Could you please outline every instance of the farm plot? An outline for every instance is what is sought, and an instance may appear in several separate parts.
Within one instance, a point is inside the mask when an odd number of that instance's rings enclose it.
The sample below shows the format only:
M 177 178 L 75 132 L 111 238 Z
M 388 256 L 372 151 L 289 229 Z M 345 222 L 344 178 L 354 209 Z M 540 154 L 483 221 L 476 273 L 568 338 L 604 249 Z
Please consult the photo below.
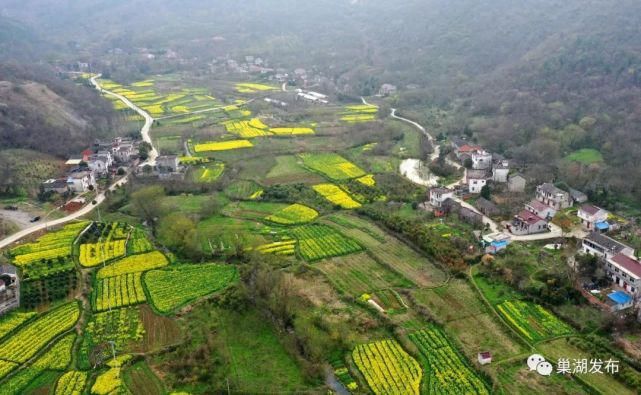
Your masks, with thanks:
M 368 186 L 372 187 L 376 185 L 376 182 L 373 175 L 371 174 L 367 174 L 367 175 L 357 178 L 356 181 L 366 186 Z
M 126 240 L 117 240 L 113 241 L 90 243 L 81 244 L 80 247 L 79 261 L 82 266 L 87 267 L 94 267 L 105 262 L 125 255 L 126 251 Z
M 196 183 L 210 183 L 214 182 L 220 178 L 223 173 L 225 169 L 225 164 L 222 162 L 215 162 L 208 164 L 204 165 L 200 165 L 193 167 L 190 171 L 192 181 Z
M 9 333 L 27 321 L 38 315 L 34 312 L 27 312 L 25 313 L 13 311 L 6 314 L 0 318 L 0 338 L 7 336 Z
M 409 338 L 418 348 L 427 365 L 428 394 L 490 394 L 486 385 L 471 367 L 463 355 L 461 355 L 442 331 L 433 326 L 427 329 L 410 334 Z
M 374 105 L 349 105 L 344 107 L 344 110 L 340 113 L 341 117 L 340 120 L 350 123 L 368 122 L 373 121 L 376 119 L 378 111 L 378 107 Z
M 0 380 L 3 378 L 19 366 L 17 363 L 0 360 Z
M 259 118 L 253 118 L 247 121 L 243 120 L 236 121 L 234 120 L 223 122 L 223 124 L 228 132 L 237 136 L 244 139 L 267 136 L 271 134 L 267 125 L 264 124 Z
M 186 265 L 160 270 L 156 270 L 146 273 L 144 277 L 144 283 L 149 293 L 153 306 L 162 313 L 168 313 L 189 303 L 199 298 L 223 289 L 236 280 L 238 274 L 235 266 L 211 264 L 204 264 L 200 265 Z M 175 286 L 180 283 L 180 287 Z
M 243 180 L 238 180 L 240 181 L 235 181 L 228 186 L 224 191 L 227 196 L 233 199 L 242 200 L 249 200 L 257 198 L 256 194 L 262 191 L 262 188 L 257 184 L 255 182 Z
M 104 311 L 112 308 L 116 308 L 133 305 L 145 302 L 146 298 L 142 285 L 141 278 L 142 273 L 131 273 L 97 280 L 94 288 L 92 304 L 94 311 Z
M 289 206 L 282 203 L 261 202 L 245 201 L 240 202 L 232 202 L 223 208 L 222 213 L 225 215 L 237 218 L 252 220 L 262 220 L 283 210 Z
M 155 250 L 152 244 L 147 237 L 145 233 L 142 229 L 135 228 L 132 232 L 127 244 L 127 252 L 130 254 L 137 254 Z
M 316 267 L 322 271 L 336 288 L 343 293 L 357 297 L 366 293 L 371 293 L 378 290 L 395 287 L 403 288 L 412 286 L 413 284 L 398 274 L 381 265 L 370 257 L 368 253 L 362 253 L 328 259 L 317 263 Z
M 411 356 L 394 340 L 385 340 L 357 346 L 352 353 L 352 357 L 356 365 L 365 378 L 372 391 L 376 394 L 419 394 L 421 381 L 423 373 L 420 364 Z
M 79 307 L 75 301 L 61 306 L 44 314 L 22 326 L 10 337 L 4 340 L 0 345 L 0 359 L 18 363 L 23 363 L 27 361 L 37 353 L 41 349 L 59 335 L 71 329 L 78 319 L 80 314 Z
M 227 140 L 229 141 L 211 142 L 196 144 L 194 147 L 194 151 L 197 153 L 206 152 L 231 150 L 245 148 L 250 148 L 254 145 L 248 140 Z
M 407 307 L 401 296 L 395 290 L 391 289 L 384 289 L 375 292 L 372 296 L 372 299 L 387 312 L 391 314 L 399 313 L 407 310 Z
M 58 380 L 55 387 L 54 395 L 72 395 L 81 394 L 85 388 L 88 378 L 88 372 L 78 371 L 69 371 L 62 375 Z
M 130 256 L 119 260 L 108 266 L 100 269 L 97 273 L 97 278 L 101 279 L 133 273 L 143 272 L 148 270 L 155 269 L 166 266 L 169 263 L 165 255 L 158 251 L 152 251 L 152 252 Z
M 446 322 L 480 314 L 488 311 L 485 304 L 482 301 L 475 290 L 469 285 L 467 281 L 458 279 L 451 279 L 447 286 L 430 289 L 423 288 L 412 292 L 418 303 L 427 308 L 443 322 Z
M 94 314 L 91 318 L 86 327 L 80 350 L 80 358 L 83 364 L 87 366 L 90 364 L 89 357 L 92 353 L 97 357 L 95 347 L 106 344 L 111 341 L 115 349 L 119 354 L 130 350 L 134 343 L 141 342 L 145 335 L 145 330 L 137 308 L 124 308 Z M 99 357 L 103 359 L 109 359 L 111 356 L 111 348 L 105 348 Z
M 302 127 L 279 127 L 277 128 L 270 128 L 269 131 L 273 134 L 277 136 L 282 136 L 303 135 L 312 135 L 316 133 L 312 128 Z
M 28 365 L 4 383 L 2 393 L 5 394 L 15 394 L 28 393 L 24 390 L 36 381 L 43 373 L 48 372 L 64 370 L 69 364 L 71 360 L 71 348 L 75 339 L 75 334 L 70 334 L 55 343 L 47 352 L 36 359 L 32 364 Z
M 301 224 L 313 221 L 318 217 L 318 212 L 311 208 L 301 204 L 295 204 L 288 206 L 265 218 L 267 220 L 278 224 L 287 225 Z
M 256 251 L 265 254 L 271 253 L 277 255 L 295 255 L 296 240 L 285 240 L 262 245 L 256 248 Z
M 292 236 L 298 240 L 299 244 L 298 251 L 302 258 L 308 261 L 314 261 L 330 257 L 346 255 L 357 252 L 362 251 L 363 247 L 355 241 L 344 236 L 329 226 L 323 225 L 308 225 L 296 228 L 291 231 Z
M 324 178 L 320 175 L 311 171 L 302 165 L 302 161 L 297 156 L 291 155 L 276 156 L 276 163 L 267 174 L 265 178 L 261 180 L 261 184 L 268 185 L 302 183 L 309 185 L 317 184 L 324 182 Z
M 434 286 L 439 285 L 447 280 L 448 275 L 425 258 L 401 242 L 391 237 L 386 243 L 374 247 L 370 250 L 374 256 L 392 267 L 397 271 L 418 285 L 423 286 Z
M 11 250 L 10 254 L 13 258 L 13 263 L 22 269 L 24 279 L 29 279 L 34 280 L 74 269 L 74 264 L 71 258 L 72 250 L 72 243 L 80 232 L 87 227 L 88 222 L 80 222 L 74 224 L 68 225 L 59 231 L 48 233 L 40 237 L 34 242 L 25 244 L 17 247 Z
M 240 93 L 255 93 L 260 92 L 275 91 L 279 89 L 279 88 L 273 86 L 257 83 L 239 83 L 235 85 L 236 91 Z
M 530 302 L 522 301 L 506 301 L 496 306 L 498 311 L 512 327 L 531 341 L 538 341 L 559 336 L 572 334 L 573 330 L 566 324 L 541 306 Z
M 367 174 L 361 168 L 335 153 L 322 153 L 318 154 L 307 153 L 299 155 L 305 166 L 317 172 L 321 173 L 332 180 L 338 181 L 351 179 L 364 176 Z
M 339 187 L 333 184 L 324 183 L 326 184 L 322 184 L 314 185 L 312 188 L 318 193 L 331 203 L 344 209 L 352 209 L 361 207 L 361 204 L 353 199 L 349 194 Z

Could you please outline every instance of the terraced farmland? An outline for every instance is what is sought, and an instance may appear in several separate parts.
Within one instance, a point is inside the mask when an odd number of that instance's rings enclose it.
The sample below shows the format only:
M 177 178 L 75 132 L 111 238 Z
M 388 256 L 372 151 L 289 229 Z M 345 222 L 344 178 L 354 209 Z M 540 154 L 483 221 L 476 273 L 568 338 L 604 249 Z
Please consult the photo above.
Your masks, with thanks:
M 330 257 L 346 255 L 361 251 L 363 248 L 355 241 L 344 236 L 328 226 L 322 225 L 307 225 L 302 227 L 294 228 L 291 232 L 292 236 L 298 240 L 298 252 L 302 258 L 308 261 L 314 261 Z

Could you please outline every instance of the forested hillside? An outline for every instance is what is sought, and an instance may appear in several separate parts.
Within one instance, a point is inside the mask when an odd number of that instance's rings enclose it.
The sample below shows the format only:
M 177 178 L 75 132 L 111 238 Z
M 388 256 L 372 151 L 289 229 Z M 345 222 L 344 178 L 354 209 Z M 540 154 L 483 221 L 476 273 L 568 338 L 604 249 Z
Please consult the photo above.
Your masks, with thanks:
M 402 87 L 397 106 L 414 107 L 419 115 L 432 106 L 448 110 L 448 120 L 435 125 L 447 133 L 471 132 L 479 141 L 524 162 L 533 176 L 550 179 L 550 173 L 572 182 L 574 186 L 596 191 L 605 186 L 622 193 L 633 193 L 641 188 L 641 171 L 637 163 L 639 147 L 639 117 L 641 74 L 641 28 L 636 20 L 641 13 L 641 2 L 629 0 L 614 3 L 601 0 L 480 1 L 408 0 L 393 2 L 378 0 L 326 0 L 302 3 L 294 0 L 272 0 L 268 6 L 253 0 L 210 4 L 197 1 L 112 1 L 107 8 L 102 1 L 5 1 L 4 13 L 25 23 L 42 35 L 47 34 L 55 44 L 67 49 L 65 56 L 100 61 L 108 58 L 112 69 L 142 75 L 151 65 L 127 59 L 138 47 L 160 51 L 170 49 L 202 71 L 213 58 L 223 55 L 241 56 L 249 53 L 269 59 L 272 66 L 305 67 L 327 77 L 331 86 L 350 95 L 371 95 L 385 81 Z M 580 148 L 597 148 L 605 160 L 598 163 L 578 163 L 562 159 Z M 116 47 L 123 51 L 121 57 L 106 55 Z M 156 65 L 154 70 L 175 69 Z

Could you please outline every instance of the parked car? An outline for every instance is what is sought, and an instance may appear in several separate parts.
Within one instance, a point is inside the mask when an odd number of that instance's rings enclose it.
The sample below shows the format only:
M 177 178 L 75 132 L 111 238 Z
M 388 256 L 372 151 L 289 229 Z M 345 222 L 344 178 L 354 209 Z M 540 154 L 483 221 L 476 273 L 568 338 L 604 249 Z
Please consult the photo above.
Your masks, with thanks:
M 32 223 L 39 221 L 42 218 L 39 216 L 37 216 L 33 218 L 29 221 Z

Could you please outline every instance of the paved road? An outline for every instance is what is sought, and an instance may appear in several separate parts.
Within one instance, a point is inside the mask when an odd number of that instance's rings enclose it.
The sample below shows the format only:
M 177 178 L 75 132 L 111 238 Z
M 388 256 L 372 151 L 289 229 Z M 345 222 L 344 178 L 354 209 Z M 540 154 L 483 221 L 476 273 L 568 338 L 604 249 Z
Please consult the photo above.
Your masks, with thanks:
M 484 224 L 488 225 L 492 233 L 502 232 L 510 236 L 512 241 L 531 241 L 553 239 L 559 238 L 564 236 L 585 237 L 585 231 L 577 230 L 569 234 L 564 235 L 561 228 L 551 223 L 549 225 L 551 231 L 546 233 L 520 236 L 513 235 L 506 230 L 501 228 L 501 226 L 490 218 L 481 213 L 480 211 L 470 204 L 455 196 L 454 200 L 463 206 L 481 215 Z M 432 142 L 434 142 L 433 136 L 421 125 L 414 121 L 396 115 L 396 109 L 391 109 L 391 117 L 410 124 L 417 128 Z M 434 151 L 430 157 L 430 162 L 438 157 L 440 153 L 440 146 L 433 143 Z M 462 178 L 447 186 L 447 187 L 452 188 L 465 180 L 465 173 Z M 447 158 L 447 163 L 459 169 L 463 166 Z M 369 104 L 362 96 L 361 98 L 363 104 Z
M 105 192 L 103 191 L 94 198 L 95 204 L 90 203 L 79 210 L 62 218 L 40 222 L 22 230 L 0 241 L 0 249 L 4 248 L 25 237 L 36 232 L 44 230 L 50 227 L 67 223 L 80 218 L 88 214 L 92 211 L 105 200 Z M 145 118 L 145 123 L 141 130 L 141 134 L 144 141 L 151 142 L 149 131 L 154 119 L 148 114 L 139 108 L 122 96 L 108 91 L 102 90 L 104 92 L 118 98 Z M 126 183 L 129 177 L 130 173 L 128 173 L 113 183 L 108 189 L 112 191 Z M 153 148 L 149 155 L 149 159 L 143 164 L 150 164 L 154 163 L 157 156 L 157 151 Z M 101 76 L 97 75 L 90 80 L 97 90 L 101 90 L 99 83 L 95 80 Z
M 152 149 L 150 150 L 148 159 L 142 164 L 144 165 L 148 164 L 152 166 L 155 165 L 155 161 L 158 155 L 157 150 L 153 147 L 153 143 L 149 133 L 154 120 L 149 114 L 137 106 L 125 97 L 116 93 L 103 89 L 96 80 L 102 76 L 99 74 L 90 79 L 91 83 L 95 86 L 96 89 L 106 94 L 117 98 L 123 102 L 129 107 L 135 111 L 145 119 L 145 122 L 140 132 L 143 140 L 151 145 Z

